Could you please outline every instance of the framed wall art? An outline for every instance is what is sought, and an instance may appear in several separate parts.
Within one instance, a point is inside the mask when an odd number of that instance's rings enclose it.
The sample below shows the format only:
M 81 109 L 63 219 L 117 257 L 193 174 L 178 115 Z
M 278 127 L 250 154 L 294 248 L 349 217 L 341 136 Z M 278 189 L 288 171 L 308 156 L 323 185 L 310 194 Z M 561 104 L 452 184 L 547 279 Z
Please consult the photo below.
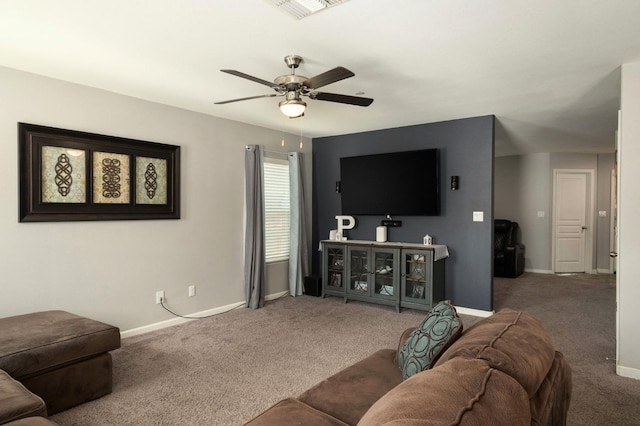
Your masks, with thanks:
M 180 146 L 171 145 L 42 126 L 18 122 L 20 185 L 19 222 L 154 219 L 180 219 Z

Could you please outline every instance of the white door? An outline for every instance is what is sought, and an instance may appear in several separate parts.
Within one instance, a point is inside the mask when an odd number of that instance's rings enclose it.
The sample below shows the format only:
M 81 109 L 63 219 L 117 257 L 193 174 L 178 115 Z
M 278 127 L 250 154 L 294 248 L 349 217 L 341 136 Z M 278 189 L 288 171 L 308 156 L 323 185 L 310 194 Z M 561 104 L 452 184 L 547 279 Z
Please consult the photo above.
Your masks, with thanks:
M 554 186 L 554 211 L 555 247 L 554 272 L 558 273 L 577 272 L 585 272 L 587 269 L 585 265 L 585 249 L 587 245 L 588 223 L 587 215 L 589 202 L 588 197 L 588 174 L 583 172 L 556 172 Z

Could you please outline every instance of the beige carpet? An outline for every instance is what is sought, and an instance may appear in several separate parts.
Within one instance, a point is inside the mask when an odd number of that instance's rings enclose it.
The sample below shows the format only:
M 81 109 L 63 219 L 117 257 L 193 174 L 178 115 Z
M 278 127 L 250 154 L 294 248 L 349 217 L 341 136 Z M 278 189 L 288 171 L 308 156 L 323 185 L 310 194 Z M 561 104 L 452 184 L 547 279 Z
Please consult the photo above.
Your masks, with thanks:
M 304 296 L 295 298 L 287 297 L 269 303 L 261 310 L 239 309 L 214 317 L 185 324 L 123 340 L 122 348 L 114 352 L 114 390 L 112 394 L 55 415 L 51 419 L 63 425 L 240 425 L 282 398 L 297 395 L 317 382 L 379 349 L 396 347 L 399 336 L 404 329 L 418 323 L 424 316 L 425 312 L 406 310 L 399 314 L 392 308 L 356 302 L 344 304 L 340 298 L 330 297 L 325 299 Z M 561 277 L 533 274 L 526 274 L 517 280 L 495 280 L 495 308 L 508 307 L 527 310 L 542 319 L 557 347 L 565 353 L 574 370 L 574 394 L 569 423 L 574 425 L 639 424 L 640 381 L 620 378 L 614 374 L 614 308 L 615 288 L 606 276 Z M 463 324 L 468 327 L 479 318 L 463 316 Z

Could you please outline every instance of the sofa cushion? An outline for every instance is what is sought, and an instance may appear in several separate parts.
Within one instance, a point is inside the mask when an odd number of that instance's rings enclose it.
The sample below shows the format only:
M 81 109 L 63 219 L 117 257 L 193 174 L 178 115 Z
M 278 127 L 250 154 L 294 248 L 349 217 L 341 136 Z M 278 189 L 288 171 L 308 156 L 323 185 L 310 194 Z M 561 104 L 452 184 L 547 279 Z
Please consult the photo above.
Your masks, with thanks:
M 505 425 L 513 426 L 530 424 L 529 398 L 523 388 L 511 377 L 491 367 L 482 360 L 458 358 L 438 367 L 418 373 L 396 387 L 374 404 L 361 419 L 357 426 L 398 425 Z
M 390 390 L 402 382 L 402 374 L 394 362 L 396 351 L 392 349 L 382 349 L 322 381 L 299 396 L 298 399 L 308 405 L 348 424 L 355 425 L 368 409 L 381 397 Z
M 97 355 L 120 347 L 120 333 L 117 327 L 62 311 L 46 311 L 10 317 L 0 318 L 0 328 L 2 332 L 0 339 L 0 367 L 13 377 L 19 380 L 24 377 L 77 360 Z
M 348 426 L 345 423 L 311 407 L 295 399 L 288 398 L 279 402 L 244 425 L 249 426 L 266 426 L 297 425 L 304 426 L 308 425 L 325 426 Z
M 2 424 L 23 418 L 34 416 L 41 416 L 46 417 L 47 413 L 44 401 L 39 397 L 29 391 L 19 382 L 10 377 L 6 372 L 0 370 L 0 424 Z
M 456 340 L 462 331 L 463 326 L 453 305 L 447 300 L 438 303 L 432 308 L 419 326 L 409 334 L 397 355 L 397 362 L 405 380 L 413 375 L 432 367 L 440 355 L 452 342 Z
M 463 333 L 461 337 L 446 350 L 435 364 L 439 366 L 456 357 L 475 358 L 484 360 L 491 366 L 515 378 L 527 392 L 530 398 L 534 395 L 550 369 L 555 355 L 551 340 L 539 320 L 527 313 L 505 309 L 475 324 Z

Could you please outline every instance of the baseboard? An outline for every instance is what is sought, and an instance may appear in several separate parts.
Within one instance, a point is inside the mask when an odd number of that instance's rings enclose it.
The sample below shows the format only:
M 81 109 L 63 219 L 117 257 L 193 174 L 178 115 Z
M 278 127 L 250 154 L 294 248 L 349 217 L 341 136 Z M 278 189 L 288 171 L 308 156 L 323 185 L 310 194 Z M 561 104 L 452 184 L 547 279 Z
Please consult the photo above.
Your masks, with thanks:
M 289 294 L 289 290 L 285 290 L 287 291 L 284 291 L 265 296 L 265 300 L 267 301 L 274 300 Z
M 537 273 L 546 274 L 552 274 L 555 273 L 551 270 L 533 269 L 525 269 L 525 272 Z
M 171 319 L 128 330 L 121 332 L 121 337 L 122 339 L 154 331 L 196 320 L 192 318 L 185 318 L 177 317 Z M 202 317 L 221 314 L 245 305 L 246 301 L 242 301 L 231 304 L 185 315 L 185 316 L 196 317 Z M 289 294 L 289 290 L 264 296 L 266 301 L 274 300 Z
M 619 376 L 640 380 L 640 369 L 639 369 L 628 367 L 617 365 L 616 368 L 616 372 Z
M 486 318 L 494 314 L 495 311 L 490 311 L 474 309 L 470 308 L 462 307 L 455 306 L 457 313 L 467 315 Z
M 613 273 L 608 269 L 600 268 L 599 269 L 591 270 L 592 271 L 587 271 L 587 273 L 594 274 L 609 274 Z M 537 273 L 546 274 L 553 274 L 555 273 L 551 270 L 531 269 L 525 269 L 525 272 Z

